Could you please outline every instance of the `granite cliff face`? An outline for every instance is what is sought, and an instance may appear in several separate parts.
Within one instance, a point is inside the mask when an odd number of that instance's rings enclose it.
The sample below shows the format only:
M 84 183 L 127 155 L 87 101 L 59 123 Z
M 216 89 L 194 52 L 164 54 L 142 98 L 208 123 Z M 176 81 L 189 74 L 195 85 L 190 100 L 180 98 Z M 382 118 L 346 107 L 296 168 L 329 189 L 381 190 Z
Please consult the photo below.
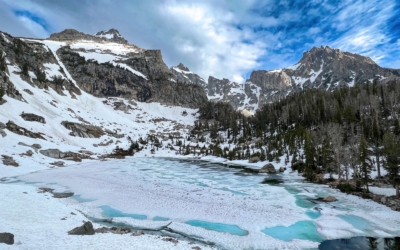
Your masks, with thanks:
M 63 91 L 67 89 L 72 97 L 80 95 L 82 90 L 97 97 L 120 97 L 141 102 L 157 102 L 169 105 L 177 105 L 190 108 L 196 108 L 207 100 L 206 96 L 202 87 L 196 84 L 190 84 L 175 80 L 173 75 L 163 60 L 161 50 L 145 50 L 129 43 L 114 29 L 99 32 L 94 35 L 89 35 L 70 28 L 61 32 L 52 34 L 49 39 L 36 41 L 16 38 L 2 33 L 0 37 L 2 55 L 7 55 L 10 64 L 17 65 L 16 71 L 20 72 L 21 78 L 33 85 L 43 89 L 51 88 L 61 95 L 65 95 Z M 13 85 L 7 78 L 5 74 L 1 73 L 0 87 L 4 88 L 7 95 L 23 101 L 22 95 L 13 89 Z M 2 56 L 1 65 L 5 64 Z

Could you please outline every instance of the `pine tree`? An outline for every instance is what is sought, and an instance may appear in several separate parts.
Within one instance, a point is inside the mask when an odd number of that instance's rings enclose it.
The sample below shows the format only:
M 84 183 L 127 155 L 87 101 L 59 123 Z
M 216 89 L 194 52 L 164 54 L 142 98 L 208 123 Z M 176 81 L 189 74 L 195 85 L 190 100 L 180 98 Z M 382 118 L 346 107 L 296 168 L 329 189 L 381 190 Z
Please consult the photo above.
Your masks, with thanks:
M 333 166 L 334 158 L 333 159 L 334 152 L 332 148 L 332 147 L 329 136 L 327 135 L 326 135 L 322 145 L 321 154 L 321 161 L 322 169 L 325 171 L 329 173 L 330 179 L 334 179 L 332 175 L 334 170 Z
M 315 165 L 315 150 L 312 144 L 312 142 L 310 136 L 310 132 L 306 130 L 304 148 L 305 160 L 304 175 L 307 181 L 314 181 L 315 179 L 314 167 Z
M 383 152 L 386 158 L 386 163 L 384 167 L 387 170 L 389 177 L 396 189 L 396 197 L 400 197 L 399 193 L 400 177 L 400 167 L 399 169 L 400 161 L 400 144 L 396 139 L 394 135 L 390 133 L 384 135 L 383 142 L 384 147 Z
M 367 144 L 363 135 L 361 135 L 360 143 L 359 148 L 359 158 L 361 181 L 361 185 L 365 185 L 367 193 L 369 190 L 368 184 L 371 179 L 370 175 L 372 168 L 372 163 L 370 157 L 369 159 Z

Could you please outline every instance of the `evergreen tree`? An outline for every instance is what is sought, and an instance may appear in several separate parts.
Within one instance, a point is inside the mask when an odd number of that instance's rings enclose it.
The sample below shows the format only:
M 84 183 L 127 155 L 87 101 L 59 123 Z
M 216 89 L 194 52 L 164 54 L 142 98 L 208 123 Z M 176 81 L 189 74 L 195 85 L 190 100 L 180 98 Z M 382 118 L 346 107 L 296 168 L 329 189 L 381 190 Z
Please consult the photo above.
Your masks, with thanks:
M 399 169 L 400 161 L 400 144 L 393 134 L 389 133 L 388 133 L 384 135 L 383 142 L 384 147 L 383 152 L 386 158 L 386 162 L 385 166 L 384 166 L 388 173 L 389 177 L 396 189 L 396 197 L 400 197 L 399 193 L 400 177 L 400 167 Z
M 334 160 L 333 155 L 334 157 L 334 151 L 333 151 L 329 136 L 327 135 L 326 135 L 322 145 L 321 154 L 321 161 L 322 169 L 328 173 L 329 173 L 330 179 L 334 179 L 332 175 L 334 170 L 333 164 Z
M 369 188 L 368 184 L 371 179 L 370 175 L 372 168 L 372 163 L 369 157 L 367 144 L 363 135 L 362 135 L 360 140 L 359 151 L 359 159 L 361 179 L 361 185 L 365 185 L 367 193 L 368 191 L 369 193 Z
M 306 131 L 305 137 L 304 150 L 305 158 L 304 175 L 307 181 L 314 181 L 315 179 L 314 167 L 315 165 L 315 150 L 312 143 L 310 136 L 310 132 Z

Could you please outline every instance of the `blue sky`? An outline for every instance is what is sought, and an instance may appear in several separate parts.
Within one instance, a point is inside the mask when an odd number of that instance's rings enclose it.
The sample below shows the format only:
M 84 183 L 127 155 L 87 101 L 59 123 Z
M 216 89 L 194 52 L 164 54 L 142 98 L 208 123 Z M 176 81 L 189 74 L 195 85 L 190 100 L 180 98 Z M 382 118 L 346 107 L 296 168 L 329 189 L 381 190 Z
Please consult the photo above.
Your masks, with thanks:
M 89 34 L 115 27 L 129 42 L 146 49 L 161 49 L 164 59 L 168 66 L 174 66 L 181 62 L 207 80 L 209 74 L 218 78 L 226 78 L 242 83 L 254 69 L 273 69 L 285 67 L 297 63 L 304 52 L 315 46 L 328 46 L 370 57 L 383 67 L 400 68 L 400 0 L 356 0 L 352 1 L 316 0 L 301 1 L 287 0 L 254 0 L 240 1 L 194 0 L 190 1 L 168 0 L 70 0 L 66 1 L 48 0 L 0 0 L 1 7 L 0 12 L 0 29 L 16 36 L 38 37 L 43 38 L 67 28 L 73 28 Z

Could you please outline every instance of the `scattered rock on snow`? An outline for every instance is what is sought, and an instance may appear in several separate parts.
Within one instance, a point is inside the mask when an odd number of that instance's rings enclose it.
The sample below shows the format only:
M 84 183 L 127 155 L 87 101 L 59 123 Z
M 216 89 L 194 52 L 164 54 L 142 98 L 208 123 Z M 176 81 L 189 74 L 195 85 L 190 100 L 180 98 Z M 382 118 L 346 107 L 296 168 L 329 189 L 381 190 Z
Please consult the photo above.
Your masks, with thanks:
M 7 136 L 7 135 L 3 129 L 0 129 L 0 134 L 3 138 Z
M 256 163 L 260 161 L 260 158 L 256 156 L 251 158 L 247 161 L 250 163 Z
M 279 172 L 283 172 L 287 169 L 284 167 L 280 167 L 279 170 Z
M 168 242 L 171 242 L 175 244 L 177 244 L 179 241 L 176 239 L 171 237 L 168 237 L 161 239 Z
M 31 113 L 22 113 L 21 116 L 25 121 L 31 121 L 35 122 L 44 123 L 45 125 L 46 121 L 45 123 L 45 118 L 41 116 Z
M 0 243 L 4 243 L 9 245 L 13 245 L 14 243 L 14 235 L 11 233 L 6 232 L 4 233 L 0 233 Z
M 67 192 L 63 193 L 53 193 L 53 197 L 56 198 L 66 198 L 71 197 L 75 194 L 72 192 Z
M 140 231 L 136 231 L 130 235 L 134 236 L 139 236 L 144 235 L 144 232 L 139 230 Z
M 65 163 L 66 162 L 61 161 L 57 161 L 49 164 L 60 167 L 64 167 Z
M 322 200 L 326 202 L 333 202 L 338 200 L 334 197 L 332 196 L 326 196 L 328 197 L 324 197 Z
M 82 226 L 78 227 L 75 228 L 69 231 L 68 234 L 73 235 L 94 235 L 95 233 L 95 229 L 94 231 L 93 224 L 89 221 L 87 222 L 85 222 Z
M 276 172 L 276 170 L 274 166 L 272 165 L 274 164 L 269 163 L 265 165 L 260 169 L 259 173 L 260 171 L 260 173 L 264 173 L 275 174 Z
M 5 165 L 17 167 L 20 165 L 13 159 L 13 157 L 5 155 L 2 155 L 3 159 L 3 164 Z

